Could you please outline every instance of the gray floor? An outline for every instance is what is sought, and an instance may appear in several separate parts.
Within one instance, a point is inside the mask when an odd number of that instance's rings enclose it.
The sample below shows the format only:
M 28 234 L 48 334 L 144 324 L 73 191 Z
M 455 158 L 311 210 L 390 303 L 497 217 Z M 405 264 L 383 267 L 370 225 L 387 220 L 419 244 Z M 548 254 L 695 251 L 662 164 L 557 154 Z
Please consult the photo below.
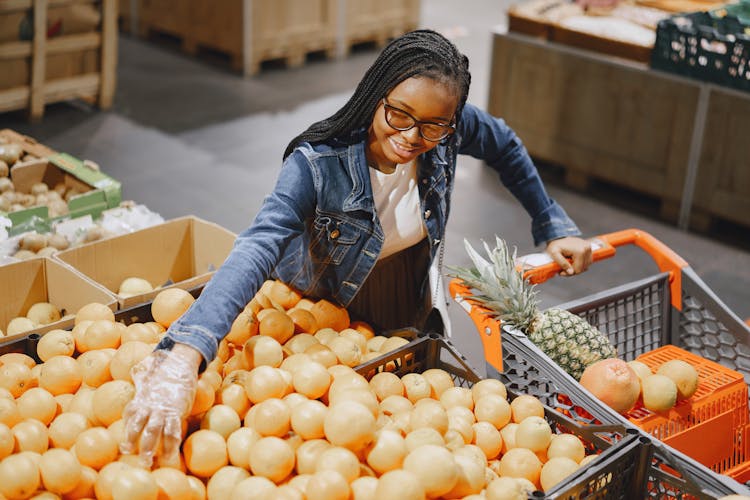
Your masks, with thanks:
M 374 48 L 359 50 L 342 60 L 312 59 L 301 68 L 266 67 L 258 77 L 245 79 L 226 70 L 222 63 L 186 57 L 170 45 L 148 43 L 123 35 L 119 49 L 118 87 L 114 109 L 103 113 L 77 102 L 48 106 L 44 121 L 30 125 L 21 114 L 0 114 L 0 128 L 9 127 L 32 136 L 54 148 L 98 162 L 105 171 L 123 182 L 124 197 L 143 203 L 166 218 L 194 214 L 238 232 L 248 225 L 273 184 L 286 142 L 313 121 L 332 113 L 344 102 L 377 52 Z M 617 204 L 571 191 L 549 180 L 548 190 L 567 210 L 588 237 L 631 227 L 647 230 L 683 256 L 704 281 L 740 318 L 750 318 L 750 249 L 745 232 L 733 229 L 724 243 L 713 237 L 681 231 L 648 215 L 648 205 L 630 197 Z M 465 237 L 475 244 L 498 233 L 525 253 L 533 251 L 528 217 L 487 168 L 468 157 L 461 161 L 447 239 L 446 264 L 468 264 L 461 242 Z M 451 0 L 422 0 L 422 24 L 445 32 L 470 57 L 473 79 L 470 101 L 482 106 L 487 102 L 491 27 L 504 24 L 506 4 L 492 0 L 462 1 L 460 9 Z M 654 272 L 655 264 L 638 251 L 627 249 L 580 277 L 553 280 L 539 287 L 544 306 L 581 297 Z M 483 358 L 478 334 L 464 312 L 454 305 L 450 309 L 457 345 L 478 366 Z

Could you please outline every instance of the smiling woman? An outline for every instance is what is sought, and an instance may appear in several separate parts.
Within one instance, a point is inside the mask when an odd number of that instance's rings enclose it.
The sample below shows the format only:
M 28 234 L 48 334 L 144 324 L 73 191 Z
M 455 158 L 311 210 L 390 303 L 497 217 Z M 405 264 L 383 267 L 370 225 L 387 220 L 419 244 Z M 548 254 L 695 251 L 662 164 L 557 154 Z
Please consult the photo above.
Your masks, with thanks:
M 169 329 L 154 353 L 144 360 L 135 381 L 136 395 L 125 412 L 127 442 L 122 447 L 133 452 L 140 439 L 140 453 L 150 459 L 158 442 L 162 442 L 165 455 L 175 452 L 180 441 L 181 420 L 189 410 L 200 364 L 209 364 L 236 317 L 269 277 L 278 279 L 305 296 L 329 301 L 347 308 L 352 320 L 365 319 L 382 330 L 405 327 L 439 331 L 447 330 L 434 297 L 440 288 L 440 260 L 459 153 L 485 160 L 529 213 L 535 244 L 546 243 L 548 252 L 570 275 L 588 268 L 592 252 L 562 208 L 547 195 L 533 163 L 516 134 L 502 121 L 466 102 L 470 83 L 468 60 L 450 41 L 435 31 L 418 29 L 390 42 L 365 74 L 348 102 L 333 115 L 313 124 L 289 143 L 276 184 L 250 227 L 240 234 L 231 253 L 197 300 Z

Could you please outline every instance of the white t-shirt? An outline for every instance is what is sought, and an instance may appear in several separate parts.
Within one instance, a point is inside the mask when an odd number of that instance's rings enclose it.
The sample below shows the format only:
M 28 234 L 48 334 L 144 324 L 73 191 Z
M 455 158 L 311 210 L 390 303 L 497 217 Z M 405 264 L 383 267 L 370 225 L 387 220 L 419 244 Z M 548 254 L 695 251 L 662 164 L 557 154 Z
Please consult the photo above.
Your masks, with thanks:
M 381 259 L 411 246 L 421 241 L 427 234 L 421 212 L 417 176 L 416 162 L 411 162 L 407 164 L 397 165 L 393 173 L 387 174 L 371 167 L 369 169 L 376 211 L 386 238 L 379 258 Z

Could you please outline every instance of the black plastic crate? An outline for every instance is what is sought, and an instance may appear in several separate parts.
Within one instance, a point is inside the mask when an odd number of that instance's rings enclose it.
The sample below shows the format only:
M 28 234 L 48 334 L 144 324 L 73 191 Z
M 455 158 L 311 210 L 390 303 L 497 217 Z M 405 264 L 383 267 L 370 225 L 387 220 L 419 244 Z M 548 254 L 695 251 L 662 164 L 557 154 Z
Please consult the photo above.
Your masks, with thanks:
M 600 457 L 587 467 L 581 469 L 546 493 L 536 491 L 531 498 L 548 499 L 577 499 L 586 498 L 631 500 L 644 497 L 648 467 L 651 462 L 651 440 L 634 429 L 627 429 L 622 425 L 581 425 L 564 414 L 545 405 L 545 416 L 555 433 L 572 433 L 582 439 L 590 453 L 600 453 Z M 470 387 L 481 378 L 465 357 L 458 352 L 449 341 L 435 334 L 430 334 L 419 338 L 400 348 L 377 359 L 361 365 L 355 369 L 367 379 L 382 371 L 389 371 L 399 376 L 411 373 L 418 373 L 433 368 L 443 369 L 450 374 L 456 386 Z M 531 381 L 531 391 L 518 382 L 507 389 L 510 400 L 522 393 L 536 395 L 535 382 Z
M 654 68 L 741 90 L 750 91 L 750 34 L 747 30 L 748 26 L 742 23 L 737 16 L 731 14 L 720 18 L 706 12 L 675 15 L 658 23 L 656 41 L 652 52 L 651 65 Z
M 658 441 L 653 441 L 653 449 L 652 462 L 647 471 L 646 492 L 644 498 L 653 499 L 700 500 L 714 500 L 727 495 L 736 494 L 746 495 L 747 491 L 729 477 L 714 473 L 689 457 L 669 447 Z

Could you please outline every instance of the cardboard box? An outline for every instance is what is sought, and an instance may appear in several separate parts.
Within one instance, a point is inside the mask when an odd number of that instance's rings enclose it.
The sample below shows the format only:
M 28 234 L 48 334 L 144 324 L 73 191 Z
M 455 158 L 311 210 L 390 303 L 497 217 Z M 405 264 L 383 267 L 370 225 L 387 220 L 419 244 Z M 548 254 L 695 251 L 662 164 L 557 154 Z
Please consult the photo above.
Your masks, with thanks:
M 92 302 L 104 303 L 114 311 L 117 309 L 117 302 L 115 297 L 103 287 L 91 281 L 69 266 L 49 258 L 42 257 L 5 265 L 0 267 L 0 328 L 6 333 L 8 324 L 14 317 L 25 316 L 31 306 L 39 302 L 49 302 L 61 310 L 64 319 L 12 337 L 0 337 L 0 342 L 5 342 L 33 333 L 42 333 L 54 329 L 71 329 L 74 324 L 74 318 L 65 316 L 76 312 L 83 306 Z
M 56 151 L 44 145 L 39 143 L 33 138 L 16 132 L 10 129 L 2 129 L 0 132 L 0 138 L 1 142 L 21 145 L 24 155 L 32 155 L 41 158 L 46 158 L 57 153 Z
M 15 166 L 11 171 L 11 177 L 16 191 L 28 193 L 33 185 L 40 182 L 46 183 L 50 190 L 60 183 L 82 193 L 67 200 L 69 214 L 58 216 L 50 216 L 47 206 L 38 206 L 6 214 L 13 224 L 10 231 L 11 235 L 32 230 L 40 232 L 49 232 L 50 224 L 55 220 L 80 217 L 88 214 L 96 219 L 104 210 L 118 206 L 122 198 L 120 182 L 88 166 L 84 162 L 64 153 L 57 153 L 47 159 L 28 162 Z
M 207 282 L 231 251 L 236 235 L 223 227 L 192 216 L 187 216 L 127 234 L 94 242 L 59 252 L 54 257 L 70 265 L 115 294 L 122 309 L 152 300 L 161 289 L 175 286 L 185 289 L 190 289 Z M 149 293 L 123 298 L 117 293 L 123 280 L 129 277 L 139 277 L 160 288 Z

